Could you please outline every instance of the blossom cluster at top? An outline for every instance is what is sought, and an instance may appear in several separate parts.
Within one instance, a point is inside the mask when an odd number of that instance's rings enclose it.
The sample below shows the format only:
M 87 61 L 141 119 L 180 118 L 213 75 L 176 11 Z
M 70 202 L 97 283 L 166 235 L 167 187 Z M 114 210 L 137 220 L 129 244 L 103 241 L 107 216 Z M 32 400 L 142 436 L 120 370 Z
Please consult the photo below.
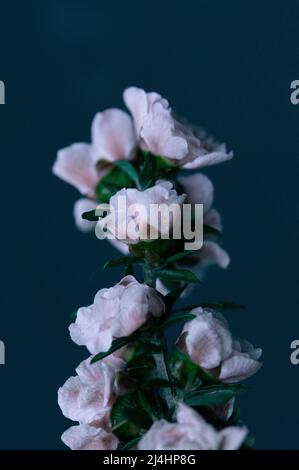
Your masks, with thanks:
M 232 153 L 227 152 L 224 144 L 216 143 L 202 132 L 181 123 L 174 117 L 167 100 L 156 93 L 147 93 L 141 89 L 130 87 L 124 91 L 124 101 L 132 116 L 119 109 L 110 109 L 97 113 L 92 123 L 91 144 L 77 143 L 60 150 L 53 168 L 55 174 L 78 189 L 86 197 L 76 202 L 74 209 L 76 223 L 81 230 L 88 231 L 96 226 L 95 208 L 103 202 L 117 208 L 117 200 L 121 195 L 129 202 L 141 201 L 145 205 L 188 201 L 190 205 L 203 204 L 204 239 L 201 249 L 193 252 L 184 251 L 180 240 L 165 240 L 161 237 L 153 241 L 121 239 L 110 240 L 123 256 L 109 261 L 108 266 L 125 266 L 125 276 L 113 287 L 99 289 L 91 305 L 79 308 L 69 329 L 71 338 L 77 345 L 84 346 L 91 355 L 76 368 L 77 375 L 69 378 L 58 392 L 58 402 L 64 416 L 77 423 L 62 434 L 62 441 L 72 449 L 104 449 L 131 448 L 155 450 L 233 450 L 247 445 L 248 431 L 238 416 L 235 400 L 236 394 L 246 388 L 241 382 L 254 374 L 261 366 L 261 350 L 255 348 L 247 341 L 234 338 L 224 317 L 217 309 L 240 308 L 231 302 L 199 302 L 195 305 L 174 311 L 174 303 L 202 277 L 207 266 L 215 264 L 225 269 L 231 260 L 220 244 L 222 226 L 220 214 L 214 207 L 214 187 L 209 178 L 196 170 L 231 159 Z M 180 326 L 172 345 L 167 329 Z M 134 270 L 138 264 L 142 269 L 141 281 Z M 129 224 L 128 219 L 122 219 L 122 223 Z

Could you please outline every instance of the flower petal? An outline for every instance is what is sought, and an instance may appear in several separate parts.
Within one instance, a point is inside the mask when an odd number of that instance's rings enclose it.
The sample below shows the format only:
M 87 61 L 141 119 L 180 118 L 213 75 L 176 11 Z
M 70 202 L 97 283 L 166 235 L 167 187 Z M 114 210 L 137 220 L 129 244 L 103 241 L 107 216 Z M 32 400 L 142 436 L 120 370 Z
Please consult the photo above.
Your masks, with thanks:
M 83 232 L 89 232 L 95 229 L 96 223 L 97 222 L 92 222 L 84 219 L 83 220 L 82 215 L 85 211 L 86 212 L 96 209 L 96 208 L 98 204 L 94 201 L 93 201 L 89 199 L 84 198 L 80 199 L 75 202 L 73 211 L 76 227 Z
M 91 426 L 84 424 L 79 425 L 71 427 L 64 432 L 61 438 L 65 445 L 67 445 L 72 450 L 113 450 L 117 449 L 118 443 L 118 439 L 111 433 L 106 432 L 104 429 Z
M 236 450 L 240 448 L 248 432 L 246 428 L 247 427 L 242 427 L 233 426 L 223 429 L 220 433 L 223 440 L 221 449 L 224 450 Z
M 221 367 L 221 371 L 219 377 L 222 382 L 231 383 L 242 381 L 249 377 L 253 375 L 259 370 L 262 365 L 261 363 L 255 360 L 245 356 L 241 354 L 235 353 L 230 357 L 223 362 Z
M 77 143 L 58 151 L 57 158 L 53 167 L 53 173 L 60 178 L 78 189 L 83 194 L 93 195 L 94 193 L 95 187 L 98 181 L 98 175 L 92 159 L 91 150 L 91 146 L 83 143 Z
M 210 166 L 224 162 L 233 158 L 233 152 L 227 153 L 223 151 L 216 151 L 214 152 L 208 153 L 200 155 L 193 159 L 194 160 L 189 161 L 183 165 L 183 168 L 188 169 L 197 169 Z
M 213 184 L 209 178 L 205 175 L 201 173 L 198 173 L 193 175 L 182 177 L 178 179 L 183 188 L 183 192 L 187 193 L 187 203 L 192 204 L 203 204 L 204 208 L 204 214 L 206 214 L 212 206 L 214 197 L 214 188 Z
M 120 109 L 109 109 L 101 113 L 97 113 L 93 120 L 92 125 L 93 158 L 93 160 L 96 164 L 99 160 L 104 160 L 112 162 L 121 159 L 131 159 L 133 150 L 136 144 L 136 141 L 132 121 L 129 115 Z

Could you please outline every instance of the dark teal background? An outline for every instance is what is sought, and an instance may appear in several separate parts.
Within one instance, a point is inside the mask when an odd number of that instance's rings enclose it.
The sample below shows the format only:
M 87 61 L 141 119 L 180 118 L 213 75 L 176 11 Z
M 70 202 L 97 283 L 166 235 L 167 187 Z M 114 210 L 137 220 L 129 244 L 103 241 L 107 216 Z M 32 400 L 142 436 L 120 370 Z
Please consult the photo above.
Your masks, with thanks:
M 299 337 L 298 241 L 299 229 L 299 185 L 298 181 L 299 133 L 299 108 L 290 103 L 290 81 L 299 78 L 299 5 L 297 1 L 231 1 L 199 0 L 179 2 L 171 1 L 53 1 L 0 2 L 0 78 L 6 83 L 6 104 L 0 108 L 1 204 L 1 300 L 0 337 L 6 344 L 7 364 L 0 367 L 0 449 L 64 449 L 59 436 L 71 423 L 62 416 L 56 402 L 56 390 L 74 371 L 75 366 L 86 356 L 86 351 L 72 343 L 68 334 L 69 314 L 77 307 L 91 302 L 96 291 L 117 281 L 121 273 L 102 271 L 102 265 L 113 252 L 107 243 L 77 231 L 73 224 L 72 207 L 78 195 L 76 191 L 53 176 L 51 170 L 57 149 L 76 141 L 89 141 L 90 123 L 95 112 L 111 106 L 122 106 L 121 93 L 127 85 L 136 85 L 158 91 L 169 99 L 176 111 L 210 130 L 235 151 L 235 160 L 206 171 L 216 184 L 216 206 L 223 214 L 225 231 L 224 245 L 231 255 L 232 263 L 227 271 L 212 270 L 192 300 L 225 298 L 248 304 L 247 312 L 229 312 L 227 316 L 236 335 L 244 336 L 264 348 L 264 367 L 250 382 L 253 388 L 242 400 L 242 416 L 257 440 L 257 448 L 279 449 L 298 448 L 298 425 L 299 367 L 290 365 L 290 342 Z

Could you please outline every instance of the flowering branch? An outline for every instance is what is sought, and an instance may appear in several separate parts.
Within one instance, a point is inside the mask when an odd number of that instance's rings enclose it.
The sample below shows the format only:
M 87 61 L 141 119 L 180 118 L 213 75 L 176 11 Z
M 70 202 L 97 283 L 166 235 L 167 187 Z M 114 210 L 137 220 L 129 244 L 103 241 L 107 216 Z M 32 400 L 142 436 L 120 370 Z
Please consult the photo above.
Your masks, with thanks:
M 85 346 L 91 355 L 78 366 L 75 376 L 68 379 L 58 392 L 58 402 L 64 415 L 78 424 L 65 431 L 62 437 L 63 442 L 72 449 L 127 449 L 132 448 L 156 450 L 187 449 L 237 449 L 250 443 L 247 429 L 241 422 L 235 400 L 236 396 L 247 388 L 242 381 L 251 376 L 260 368 L 261 349 L 255 349 L 249 342 L 234 339 L 223 315 L 217 311 L 244 307 L 227 301 L 199 301 L 196 305 L 175 307 L 176 302 L 187 295 L 202 279 L 208 266 L 215 264 L 225 269 L 231 260 L 220 244 L 222 231 L 221 217 L 213 207 L 214 191 L 212 182 L 197 169 L 232 159 L 224 144 L 216 143 L 202 132 L 185 126 L 174 119 L 168 102 L 158 94 L 131 87 L 124 91 L 124 100 L 133 117 L 119 109 L 110 109 L 96 115 L 92 124 L 92 143 L 72 145 L 59 151 L 53 170 L 55 174 L 78 189 L 85 197 L 74 205 L 75 224 L 83 231 L 95 230 L 100 239 L 103 234 L 123 255 L 107 261 L 105 268 L 124 267 L 124 276 L 118 284 L 98 291 L 92 304 L 78 309 L 69 328 L 71 337 L 76 344 Z M 174 212 L 173 207 L 181 209 L 185 203 L 190 205 L 189 219 L 197 244 L 192 245 L 183 228 L 181 212 Z M 148 219 L 152 206 L 164 207 L 159 219 Z M 202 237 L 199 247 L 196 232 L 200 220 L 202 227 Z M 121 199 L 130 207 L 128 211 L 120 209 Z M 137 214 L 129 210 L 136 205 L 143 210 Z M 164 223 L 167 218 L 167 232 Z

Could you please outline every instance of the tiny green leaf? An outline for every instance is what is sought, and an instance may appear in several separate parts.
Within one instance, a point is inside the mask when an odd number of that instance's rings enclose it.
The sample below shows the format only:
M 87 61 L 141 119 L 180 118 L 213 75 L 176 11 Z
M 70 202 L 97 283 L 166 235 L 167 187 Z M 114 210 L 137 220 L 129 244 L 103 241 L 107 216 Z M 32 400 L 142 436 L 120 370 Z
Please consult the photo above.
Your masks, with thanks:
M 142 437 L 143 436 L 138 436 L 140 437 L 135 438 L 124 444 L 119 446 L 119 450 L 128 450 L 133 448 L 136 447 L 136 446 Z
M 195 254 L 197 252 L 194 250 L 185 250 L 170 257 L 165 260 L 164 265 L 170 264 L 171 263 L 176 262 L 182 259 L 191 254 Z
M 115 162 L 115 165 L 125 173 L 131 180 L 135 182 L 136 186 L 139 187 L 139 178 L 138 174 L 136 170 L 131 163 L 125 160 L 119 160 Z
M 178 269 L 155 269 L 154 271 L 156 276 L 160 278 L 161 280 L 172 281 L 179 281 L 188 282 L 192 283 L 199 282 L 199 280 L 196 275 L 192 272 L 188 270 Z
M 187 313 L 188 314 L 182 314 L 178 313 L 180 314 L 174 314 L 170 315 L 168 319 L 158 327 L 158 330 L 163 330 L 180 323 L 191 321 L 194 317 L 195 319 L 195 315 Z
M 137 339 L 135 334 L 133 334 L 133 335 L 125 337 L 121 337 L 114 340 L 109 350 L 105 352 L 101 352 L 97 354 L 91 359 L 90 363 L 92 364 L 108 356 L 113 353 L 113 352 L 130 343 Z
M 92 211 L 89 211 L 82 213 L 82 217 L 84 220 L 93 221 L 98 221 L 100 217 L 96 216 L 96 211 L 94 210 L 90 210 Z
M 152 420 L 144 408 L 143 404 L 140 398 L 141 391 L 134 391 L 119 396 L 114 403 L 110 415 L 112 427 L 112 431 L 120 440 L 124 441 L 138 437 L 143 432 L 151 426 Z
M 139 181 L 141 189 L 145 190 L 146 189 L 154 185 L 155 181 L 156 165 L 156 160 L 154 156 L 148 153 L 144 155 L 144 164 L 140 174 Z
M 215 385 L 203 387 L 198 391 L 194 393 L 188 395 L 185 399 L 185 403 L 191 406 L 215 406 L 220 405 L 225 403 L 236 395 L 236 394 L 246 390 L 247 387 L 241 384 L 231 385 L 224 385 Z

